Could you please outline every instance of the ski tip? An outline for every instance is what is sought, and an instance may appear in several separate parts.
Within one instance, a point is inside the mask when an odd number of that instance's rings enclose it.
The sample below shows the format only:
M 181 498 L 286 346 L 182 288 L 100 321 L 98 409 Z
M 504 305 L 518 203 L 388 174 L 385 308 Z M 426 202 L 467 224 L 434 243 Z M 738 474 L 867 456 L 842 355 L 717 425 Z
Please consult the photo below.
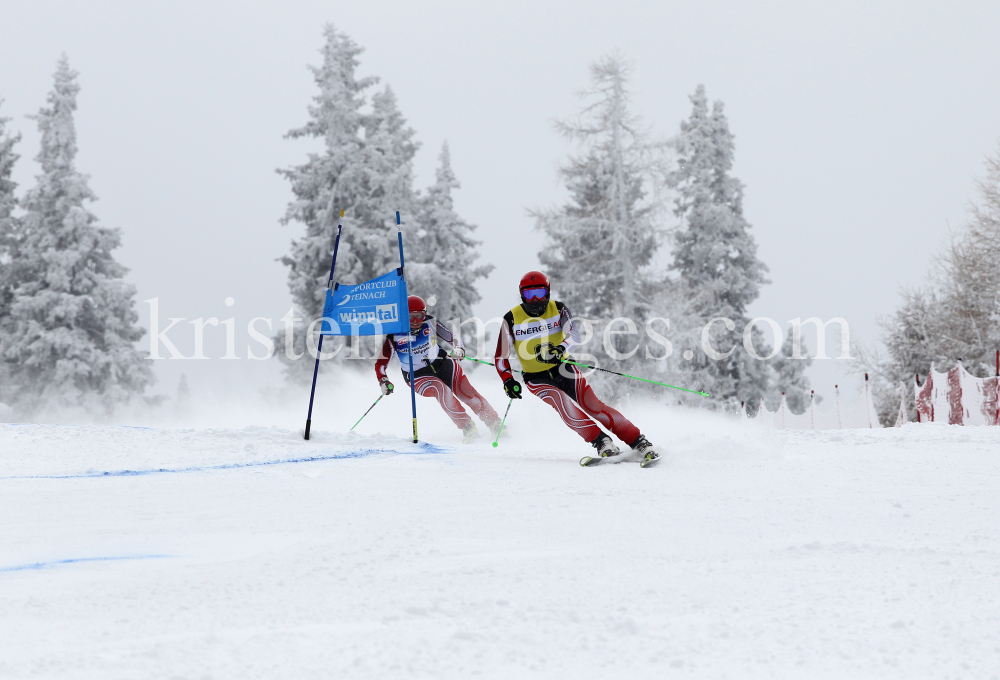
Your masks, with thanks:
M 342 209 L 340 212 L 340 217 L 343 218 L 345 213 L 345 209 Z

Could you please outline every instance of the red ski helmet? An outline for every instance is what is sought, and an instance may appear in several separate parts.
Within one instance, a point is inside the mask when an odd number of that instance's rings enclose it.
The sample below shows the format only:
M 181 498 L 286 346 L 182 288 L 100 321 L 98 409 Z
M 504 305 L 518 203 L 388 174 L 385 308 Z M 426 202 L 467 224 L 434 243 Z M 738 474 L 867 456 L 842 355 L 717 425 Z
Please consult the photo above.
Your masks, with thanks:
M 424 300 L 418 296 L 412 295 L 408 297 L 408 312 L 421 311 L 426 313 L 426 305 Z
M 522 300 L 526 301 L 524 293 L 525 289 L 545 288 L 545 294 L 544 298 L 548 300 L 550 287 L 548 278 L 543 272 L 534 270 L 526 273 L 520 280 L 519 289 L 521 293 Z
M 519 286 L 523 309 L 533 316 L 540 316 L 548 306 L 550 298 L 550 291 L 549 280 L 543 272 L 537 271 L 528 271 L 521 279 Z
M 423 299 L 418 296 L 408 296 L 408 309 L 411 329 L 418 328 L 427 319 L 426 305 Z

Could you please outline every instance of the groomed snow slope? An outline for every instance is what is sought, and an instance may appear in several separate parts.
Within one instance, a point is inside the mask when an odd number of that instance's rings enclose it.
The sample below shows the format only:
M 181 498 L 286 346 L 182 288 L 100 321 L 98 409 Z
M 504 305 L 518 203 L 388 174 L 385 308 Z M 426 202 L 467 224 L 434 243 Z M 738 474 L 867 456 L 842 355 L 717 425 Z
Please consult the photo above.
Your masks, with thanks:
M 295 428 L 149 429 L 103 426 L 0 425 L 0 677 L 7 678 L 538 678 L 1000 678 L 1000 429 L 931 425 L 835 432 L 770 431 L 696 411 L 634 408 L 635 421 L 656 424 L 646 433 L 666 451 L 663 465 L 644 471 L 633 463 L 581 469 L 577 459 L 588 450 L 573 434 L 553 428 L 545 438 L 532 437 L 531 411 L 517 404 L 515 437 L 493 450 L 487 442 L 463 448 L 456 431 L 431 423 L 431 446 L 413 446 L 400 435 L 344 435 L 318 427 L 310 443 Z

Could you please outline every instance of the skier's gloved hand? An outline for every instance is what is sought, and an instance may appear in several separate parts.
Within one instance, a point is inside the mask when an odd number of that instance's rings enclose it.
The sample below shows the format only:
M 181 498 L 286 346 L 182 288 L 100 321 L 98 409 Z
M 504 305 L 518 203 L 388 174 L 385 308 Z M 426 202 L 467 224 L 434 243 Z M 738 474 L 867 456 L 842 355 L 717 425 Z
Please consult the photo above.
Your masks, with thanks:
M 451 357 L 458 360 L 463 360 L 466 355 L 464 347 L 454 347 L 451 353 Z
M 520 383 L 513 378 L 510 378 L 505 381 L 503 385 L 505 392 L 510 399 L 522 399 L 522 387 Z
M 557 364 L 561 363 L 566 353 L 566 348 L 562 345 L 553 345 L 550 343 L 541 343 L 537 349 L 537 356 L 539 361 L 551 364 Z
M 380 381 L 380 386 L 383 396 L 392 394 L 394 389 L 393 384 L 386 378 L 382 378 Z

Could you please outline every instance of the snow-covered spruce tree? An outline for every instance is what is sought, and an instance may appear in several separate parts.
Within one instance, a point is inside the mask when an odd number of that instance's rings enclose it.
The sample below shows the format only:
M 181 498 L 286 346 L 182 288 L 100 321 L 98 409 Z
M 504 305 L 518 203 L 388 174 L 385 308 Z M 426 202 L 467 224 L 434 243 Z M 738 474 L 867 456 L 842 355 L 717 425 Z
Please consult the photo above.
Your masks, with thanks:
M 355 209 L 360 228 L 366 233 L 354 240 L 354 253 L 361 267 L 359 282 L 385 273 L 399 264 L 397 229 L 394 212 L 401 211 L 403 217 L 409 217 L 405 239 L 415 230 L 416 198 L 413 191 L 413 159 L 419 145 L 414 139 L 415 131 L 409 127 L 398 109 L 396 97 L 388 86 L 372 97 L 372 113 L 365 117 L 365 140 L 364 147 L 366 179 L 362 199 Z
M 556 122 L 557 128 L 566 138 L 580 143 L 583 149 L 558 171 L 570 194 L 567 204 L 554 209 L 531 211 L 537 227 L 547 238 L 539 258 L 552 283 L 554 294 L 565 302 L 576 317 L 593 321 L 598 339 L 609 320 L 622 317 L 630 319 L 641 329 L 649 307 L 644 293 L 653 277 L 647 269 L 659 244 L 660 230 L 656 220 L 660 206 L 652 185 L 658 167 L 656 150 L 639 127 L 639 120 L 629 112 L 628 67 L 621 56 L 614 54 L 591 65 L 591 88 L 581 94 L 588 102 L 577 120 Z M 628 355 L 636 338 L 615 334 L 613 348 L 618 356 Z M 612 361 L 599 339 L 587 345 L 585 351 L 596 356 L 603 365 Z M 617 397 L 637 386 L 615 379 L 608 381 Z M 615 370 L 625 370 L 630 362 L 615 362 Z M 633 355 L 632 362 L 645 360 L 641 352 Z M 606 374 L 598 374 L 593 379 L 607 381 Z
M 19 156 L 14 151 L 15 144 L 20 140 L 20 136 L 7 133 L 5 128 L 10 119 L 0 116 L 0 334 L 4 328 L 4 319 L 9 316 L 15 282 L 13 277 L 14 269 L 12 258 L 19 231 L 19 221 L 14 214 L 17 204 L 15 191 L 17 185 L 11 178 L 12 169 Z M 5 393 L 12 381 L 5 374 L 5 364 L 0 360 L 0 404 L 11 397 Z M 4 342 L 0 336 L 0 346 Z
M 914 376 L 918 373 L 925 379 L 932 361 L 938 370 L 947 370 L 954 364 L 955 356 L 944 345 L 943 337 L 950 337 L 948 329 L 940 325 L 948 322 L 940 312 L 940 303 L 934 290 L 927 288 L 910 288 L 901 290 L 902 304 L 890 317 L 878 319 L 882 330 L 882 340 L 887 350 L 885 354 L 869 346 L 857 344 L 853 364 L 858 373 L 868 372 L 872 379 L 873 394 L 879 418 L 884 426 L 893 426 L 899 409 L 899 386 L 905 384 L 910 420 L 915 420 L 916 414 L 912 394 Z
M 756 360 L 743 349 L 742 332 L 748 320 L 747 306 L 758 297 L 760 286 L 765 283 L 766 266 L 756 257 L 756 245 L 742 210 L 743 184 L 730 174 L 734 153 L 734 142 L 720 101 L 715 101 L 710 112 L 704 88 L 700 84 L 690 99 L 694 107 L 689 118 L 681 123 L 681 132 L 675 139 L 678 168 L 671 175 L 670 184 L 676 190 L 675 213 L 683 222 L 675 238 L 672 268 L 679 276 L 684 298 L 689 300 L 689 311 L 697 316 L 702 324 L 720 316 L 735 323 L 731 331 L 723 321 L 712 325 L 712 344 L 721 355 L 735 348 L 728 357 L 716 360 L 707 356 L 698 345 L 679 348 L 692 350 L 695 356 L 685 364 L 691 386 L 709 392 L 716 401 L 734 403 L 741 401 L 757 403 L 768 391 L 769 369 L 766 362 Z M 770 351 L 760 332 L 753 330 L 754 345 L 759 355 L 766 356 Z
M 14 213 L 17 206 L 16 191 L 17 184 L 11 179 L 13 167 L 20 156 L 14 152 L 14 147 L 20 140 L 21 136 L 7 133 L 5 128 L 10 118 L 0 117 L 0 319 L 8 315 L 12 294 L 12 275 L 11 256 L 18 234 L 18 220 Z
M 433 304 L 429 307 L 432 314 L 446 323 L 460 323 L 472 317 L 472 305 L 481 300 L 475 281 L 487 276 L 494 267 L 490 265 L 474 265 L 479 256 L 476 248 L 482 243 L 471 236 L 477 227 L 465 221 L 455 212 L 451 191 L 461 187 L 451 168 L 449 148 L 446 141 L 442 147 L 436 174 L 436 181 L 418 201 L 418 217 L 419 231 L 409 231 L 408 262 L 408 287 L 411 294 L 419 295 Z M 461 329 L 470 351 L 485 350 L 474 346 L 474 329 L 467 325 Z
M 12 239 L 17 231 L 15 227 L 17 221 L 13 214 L 17 204 L 15 192 L 17 185 L 11 178 L 13 167 L 20 156 L 14 152 L 14 148 L 21 138 L 20 134 L 11 134 L 6 131 L 6 125 L 12 119 L 0 116 L 0 235 L 6 239 Z M 0 241 L 0 248 L 8 241 Z M 0 106 L 4 101 L 0 99 Z
M 305 225 L 305 235 L 292 241 L 291 252 L 280 260 L 289 267 L 288 281 L 298 321 L 291 351 L 300 356 L 305 352 L 305 328 L 321 315 L 340 210 L 345 210 L 345 227 L 338 256 L 336 280 L 349 284 L 360 283 L 399 265 L 394 211 L 413 216 L 412 162 L 417 146 L 412 128 L 407 128 L 390 89 L 374 95 L 370 112 L 366 91 L 378 82 L 376 77 L 356 78 L 357 57 L 363 50 L 347 36 L 327 24 L 322 66 L 311 67 L 319 91 L 309 109 L 310 121 L 286 134 L 290 138 L 314 137 L 323 141 L 323 151 L 310 154 L 306 164 L 278 171 L 290 181 L 295 198 L 289 205 L 282 223 L 299 222 Z M 312 363 L 307 353 L 300 361 L 289 361 L 285 356 L 285 336 L 283 332 L 275 338 L 279 356 L 287 362 L 286 375 L 295 379 L 311 375 Z M 337 361 L 353 356 L 370 356 L 375 344 L 371 341 L 337 352 Z M 339 338 L 326 342 L 324 354 L 336 349 L 341 342 Z
M 64 56 L 59 61 L 47 106 L 34 117 L 41 133 L 41 149 L 36 159 L 43 170 L 21 203 L 25 211 L 10 255 L 13 286 L 9 314 L 0 321 L 0 355 L 9 373 L 15 408 L 26 415 L 43 406 L 80 408 L 105 414 L 143 392 L 154 380 L 149 363 L 134 345 L 146 331 L 136 326 L 138 316 L 134 308 L 135 289 L 122 280 L 127 270 L 113 259 L 111 252 L 121 244 L 120 230 L 98 226 L 97 219 L 83 204 L 95 200 L 84 176 L 73 166 L 77 150 L 74 119 L 78 89 L 75 73 Z
M 995 374 L 995 352 L 1000 346 L 1000 145 L 997 151 L 986 159 L 987 172 L 985 178 L 975 182 L 981 199 L 970 207 L 971 215 L 963 233 L 951 243 L 944 255 L 938 260 L 934 280 L 942 303 L 941 311 L 947 322 L 947 329 L 938 348 L 938 353 L 950 355 L 953 361 L 961 358 L 967 370 L 981 377 Z

